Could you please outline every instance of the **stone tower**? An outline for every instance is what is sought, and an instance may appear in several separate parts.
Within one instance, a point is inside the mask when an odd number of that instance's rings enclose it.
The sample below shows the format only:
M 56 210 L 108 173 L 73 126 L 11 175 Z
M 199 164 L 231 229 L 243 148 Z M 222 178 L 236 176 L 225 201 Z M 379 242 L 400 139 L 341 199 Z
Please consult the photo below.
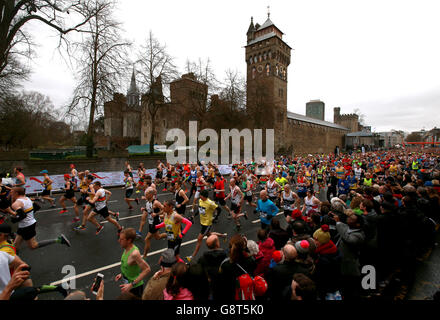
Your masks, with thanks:
M 247 44 L 245 47 L 245 54 L 247 66 L 247 110 L 256 114 L 264 115 L 262 121 L 256 120 L 255 128 L 271 128 L 275 129 L 275 152 L 282 146 L 282 139 L 287 129 L 287 69 L 290 63 L 291 49 L 282 39 L 283 34 L 274 24 L 270 18 L 270 13 L 268 13 L 268 17 L 261 27 L 258 23 L 254 26 L 252 17 L 251 23 L 247 32 Z M 264 114 L 270 110 L 271 114 Z

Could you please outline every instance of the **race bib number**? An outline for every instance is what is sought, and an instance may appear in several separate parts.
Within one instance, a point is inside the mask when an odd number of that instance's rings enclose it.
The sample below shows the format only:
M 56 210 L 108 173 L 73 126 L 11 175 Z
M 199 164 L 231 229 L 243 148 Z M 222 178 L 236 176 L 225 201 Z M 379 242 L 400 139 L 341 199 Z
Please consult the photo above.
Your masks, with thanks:
M 206 208 L 200 206 L 199 209 L 199 213 L 202 215 L 206 215 Z
M 260 213 L 260 218 L 263 219 L 267 219 L 267 213 L 261 212 Z

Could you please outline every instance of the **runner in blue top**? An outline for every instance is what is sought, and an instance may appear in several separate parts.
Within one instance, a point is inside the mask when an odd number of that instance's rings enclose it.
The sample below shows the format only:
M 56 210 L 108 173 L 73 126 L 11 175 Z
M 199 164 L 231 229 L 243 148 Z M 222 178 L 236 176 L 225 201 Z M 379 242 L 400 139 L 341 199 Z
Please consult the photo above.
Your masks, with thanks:
M 257 207 L 256 211 L 260 213 L 260 217 L 261 225 L 262 229 L 268 229 L 271 223 L 272 218 L 277 214 L 279 210 L 277 206 L 270 200 L 268 198 L 267 191 L 263 190 L 260 193 L 260 198 L 257 203 Z

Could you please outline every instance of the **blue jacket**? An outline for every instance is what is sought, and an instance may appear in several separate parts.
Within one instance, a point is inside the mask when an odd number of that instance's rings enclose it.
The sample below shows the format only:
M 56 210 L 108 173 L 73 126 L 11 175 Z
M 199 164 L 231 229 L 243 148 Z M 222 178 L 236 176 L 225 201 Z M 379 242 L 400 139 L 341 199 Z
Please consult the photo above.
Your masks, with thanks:
M 277 206 L 270 200 L 268 198 L 264 203 L 260 198 L 257 203 L 257 209 L 256 209 L 260 214 L 260 221 L 264 224 L 268 225 L 271 223 L 271 219 L 277 214 L 279 210 Z
M 348 181 L 349 180 L 343 179 L 345 180 L 340 179 L 338 183 L 338 188 L 339 194 L 347 194 L 349 193 L 349 189 L 350 185 Z M 342 183 L 344 183 L 343 187 L 342 184 Z

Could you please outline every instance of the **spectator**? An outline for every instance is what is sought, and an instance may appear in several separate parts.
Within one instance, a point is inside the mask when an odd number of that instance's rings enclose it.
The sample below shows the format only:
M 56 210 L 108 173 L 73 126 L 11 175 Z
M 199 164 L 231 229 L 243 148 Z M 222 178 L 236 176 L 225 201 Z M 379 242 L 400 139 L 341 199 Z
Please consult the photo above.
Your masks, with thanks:
M 222 299 L 229 300 L 234 300 L 236 292 L 236 280 L 240 275 L 244 274 L 243 269 L 250 275 L 254 274 L 257 265 L 254 258 L 250 256 L 246 251 L 247 247 L 247 239 L 239 234 L 235 234 L 229 241 L 229 248 L 230 252 L 228 258 L 224 260 L 219 269 L 220 289 Z M 240 268 L 237 264 L 238 264 L 242 267 Z
M 280 223 L 278 219 L 272 219 L 271 224 L 271 229 L 268 236 L 274 241 L 274 245 L 276 250 L 280 250 L 287 242 L 289 240 L 289 236 L 288 232 L 284 230 L 280 227 Z
M 206 244 L 209 250 L 205 252 L 202 256 L 198 261 L 202 266 L 208 278 L 210 285 L 210 300 L 217 300 L 221 298 L 218 294 L 219 282 L 219 268 L 221 264 L 227 257 L 226 253 L 220 246 L 219 238 L 215 235 L 210 235 L 206 240 Z
M 283 291 L 291 282 L 292 277 L 296 273 L 301 273 L 308 274 L 308 270 L 297 264 L 295 260 L 297 257 L 297 251 L 293 245 L 287 244 L 282 249 L 284 257 L 284 262 L 279 264 L 267 272 L 268 291 L 267 295 L 270 300 L 278 301 L 282 299 Z
M 142 300 L 164 300 L 163 290 L 164 290 L 169 279 L 171 273 L 171 269 L 173 265 L 177 262 L 173 249 L 166 249 L 162 254 L 159 262 L 161 269 L 155 273 L 153 277 L 149 280 L 143 292 Z
M 340 278 L 340 268 L 341 258 L 338 249 L 331 239 L 328 225 L 322 225 L 313 235 L 314 240 L 317 247 L 315 252 L 317 256 L 315 260 L 315 271 L 314 278 L 316 282 L 319 297 L 323 300 L 326 293 L 332 293 L 337 290 Z
M 347 224 L 340 222 L 339 217 L 335 215 L 334 218 L 337 223 L 336 226 L 340 239 L 338 242 L 338 248 L 340 251 L 342 256 L 341 267 L 341 271 L 343 291 L 343 296 L 345 300 L 354 299 L 359 299 L 360 295 L 360 275 L 361 277 L 359 258 L 360 250 L 365 241 L 365 235 L 362 230 L 363 224 L 363 219 L 356 215 L 352 215 L 347 218 Z
M 257 267 L 255 271 L 255 275 L 264 275 L 268 270 L 272 256 L 272 255 L 275 250 L 274 242 L 271 238 L 267 237 L 267 231 L 263 229 L 260 229 L 257 234 L 258 240 L 258 244 L 259 252 L 261 253 L 262 257 L 261 261 L 259 262 Z

